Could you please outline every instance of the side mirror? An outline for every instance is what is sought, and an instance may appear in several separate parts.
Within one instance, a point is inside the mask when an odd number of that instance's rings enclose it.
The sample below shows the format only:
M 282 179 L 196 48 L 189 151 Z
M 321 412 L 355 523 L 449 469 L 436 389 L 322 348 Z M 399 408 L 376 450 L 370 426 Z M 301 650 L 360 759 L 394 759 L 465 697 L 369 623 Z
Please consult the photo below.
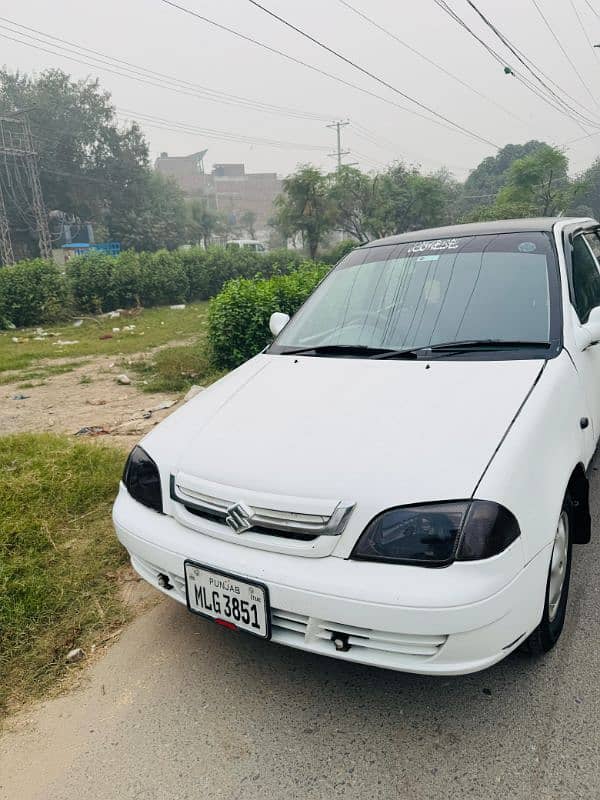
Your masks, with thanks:
M 600 306 L 593 308 L 586 323 L 581 326 L 576 334 L 577 344 L 582 351 L 593 345 L 600 343 Z
M 290 318 L 289 315 L 282 312 L 276 312 L 271 315 L 269 325 L 272 334 L 276 337 L 281 331 L 289 321 Z

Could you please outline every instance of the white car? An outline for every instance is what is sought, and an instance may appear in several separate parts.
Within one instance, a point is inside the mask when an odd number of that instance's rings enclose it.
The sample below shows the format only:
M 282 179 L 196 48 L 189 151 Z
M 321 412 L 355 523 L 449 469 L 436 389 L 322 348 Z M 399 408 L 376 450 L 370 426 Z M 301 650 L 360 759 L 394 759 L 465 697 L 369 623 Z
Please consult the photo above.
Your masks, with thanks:
M 600 225 L 591 219 L 543 219 L 472 224 L 410 233 L 371 243 L 352 252 L 330 273 L 290 322 L 283 313 L 272 316 L 273 345 L 198 395 L 151 432 L 130 454 L 114 509 L 115 529 L 140 576 L 191 610 L 226 627 L 311 652 L 397 670 L 444 676 L 486 669 L 523 644 L 537 654 L 551 649 L 559 638 L 565 619 L 573 544 L 590 541 L 587 472 L 600 431 Z

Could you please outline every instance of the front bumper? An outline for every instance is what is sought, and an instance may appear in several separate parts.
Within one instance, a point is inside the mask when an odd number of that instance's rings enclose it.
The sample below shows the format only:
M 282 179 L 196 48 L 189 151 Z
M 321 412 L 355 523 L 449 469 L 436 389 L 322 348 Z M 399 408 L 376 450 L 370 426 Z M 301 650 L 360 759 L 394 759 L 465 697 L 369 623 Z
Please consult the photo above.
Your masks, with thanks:
M 143 578 L 163 592 L 185 605 L 184 562 L 186 558 L 268 585 L 271 604 L 272 640 L 278 643 L 355 662 L 419 674 L 446 675 L 464 674 L 484 669 L 506 657 L 536 626 L 541 618 L 550 552 L 547 547 L 523 568 L 515 568 L 521 557 L 520 542 L 489 561 L 459 564 L 440 570 L 350 561 L 331 556 L 313 559 L 255 550 L 191 531 L 169 517 L 157 514 L 134 501 L 122 486 L 112 513 L 117 536 L 130 554 L 132 565 Z M 416 580 L 422 589 L 410 602 L 398 586 Z M 346 634 L 350 650 L 337 651 L 333 642 L 335 634 Z M 173 587 L 167 591 L 158 585 L 158 575 L 167 574 Z M 498 575 L 513 574 L 498 587 Z

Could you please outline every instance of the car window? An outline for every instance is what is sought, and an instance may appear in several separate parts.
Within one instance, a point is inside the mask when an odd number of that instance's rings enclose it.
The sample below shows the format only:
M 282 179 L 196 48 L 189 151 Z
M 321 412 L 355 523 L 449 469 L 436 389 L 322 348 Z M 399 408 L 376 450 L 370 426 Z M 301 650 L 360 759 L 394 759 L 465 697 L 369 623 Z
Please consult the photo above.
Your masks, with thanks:
M 398 349 L 466 339 L 518 340 L 548 342 L 550 331 L 549 266 L 554 259 L 548 239 L 543 233 L 490 235 L 377 247 L 352 252 L 328 277 L 278 338 L 277 346 L 354 345 Z
M 573 304 L 581 322 L 586 322 L 592 309 L 600 304 L 600 274 L 597 261 L 586 243 L 586 239 L 595 251 L 600 252 L 600 243 L 595 233 L 577 236 L 573 243 L 572 262 Z

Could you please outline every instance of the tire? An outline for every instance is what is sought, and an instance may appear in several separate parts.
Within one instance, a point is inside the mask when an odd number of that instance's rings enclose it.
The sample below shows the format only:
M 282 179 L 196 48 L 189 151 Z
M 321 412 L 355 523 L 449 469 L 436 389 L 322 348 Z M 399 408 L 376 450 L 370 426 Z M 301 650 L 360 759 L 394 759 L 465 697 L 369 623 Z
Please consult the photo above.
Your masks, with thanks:
M 550 563 L 544 602 L 544 608 L 541 622 L 524 643 L 522 649 L 534 656 L 539 656 L 551 650 L 556 644 L 562 632 L 565 623 L 571 570 L 573 522 L 574 522 L 573 505 L 569 495 L 565 496 L 558 523 Z M 560 583 L 560 567 L 562 561 L 562 582 L 558 602 L 556 596 L 557 588 Z M 563 540 L 566 533 L 566 544 Z

